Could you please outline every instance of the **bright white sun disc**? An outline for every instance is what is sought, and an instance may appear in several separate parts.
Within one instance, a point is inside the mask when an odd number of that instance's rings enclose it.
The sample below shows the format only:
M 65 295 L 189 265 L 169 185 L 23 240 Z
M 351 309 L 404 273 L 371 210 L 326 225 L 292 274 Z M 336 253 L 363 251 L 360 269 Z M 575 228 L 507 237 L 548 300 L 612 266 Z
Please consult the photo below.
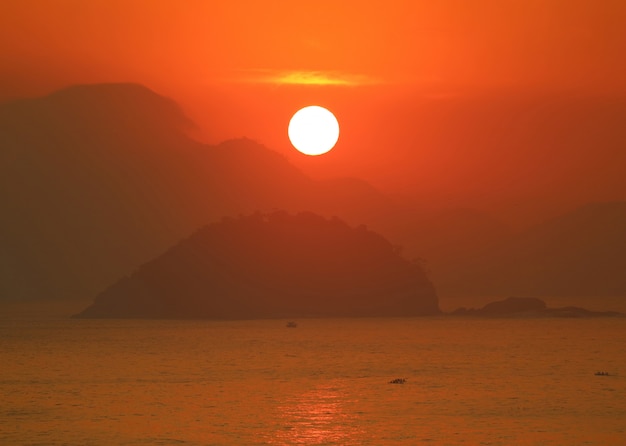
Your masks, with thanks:
M 294 114 L 289 122 L 288 131 L 289 138 L 293 146 L 302 153 L 309 155 L 321 155 L 331 150 L 335 145 L 339 136 L 339 124 L 333 113 L 324 107 L 316 106 L 308 106 L 301 109 Z

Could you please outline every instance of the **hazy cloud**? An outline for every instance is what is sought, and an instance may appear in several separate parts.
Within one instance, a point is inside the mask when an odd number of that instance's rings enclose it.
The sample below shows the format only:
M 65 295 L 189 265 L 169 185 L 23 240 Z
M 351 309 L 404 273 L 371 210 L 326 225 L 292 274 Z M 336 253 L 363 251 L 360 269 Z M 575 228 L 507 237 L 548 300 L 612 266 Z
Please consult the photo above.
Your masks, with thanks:
M 284 85 L 321 85 L 352 86 L 378 84 L 381 83 L 379 80 L 365 75 L 330 71 L 283 71 L 264 69 L 254 69 L 241 72 L 239 77 L 235 77 L 235 82 L 252 83 L 266 83 Z

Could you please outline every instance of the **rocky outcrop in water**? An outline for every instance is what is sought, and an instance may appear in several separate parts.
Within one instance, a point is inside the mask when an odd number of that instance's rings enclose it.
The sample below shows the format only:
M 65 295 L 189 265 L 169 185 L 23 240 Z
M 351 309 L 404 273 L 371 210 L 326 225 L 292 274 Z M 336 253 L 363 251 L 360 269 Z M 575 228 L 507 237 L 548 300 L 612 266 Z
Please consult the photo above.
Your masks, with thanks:
M 611 311 L 593 311 L 578 307 L 573 306 L 553 308 L 548 308 L 546 304 L 543 300 L 536 298 L 510 297 L 506 299 L 489 303 L 479 309 L 461 307 L 451 313 L 452 315 L 463 316 L 498 317 L 516 316 L 521 317 L 525 316 L 532 317 L 608 317 L 623 316 L 622 313 Z

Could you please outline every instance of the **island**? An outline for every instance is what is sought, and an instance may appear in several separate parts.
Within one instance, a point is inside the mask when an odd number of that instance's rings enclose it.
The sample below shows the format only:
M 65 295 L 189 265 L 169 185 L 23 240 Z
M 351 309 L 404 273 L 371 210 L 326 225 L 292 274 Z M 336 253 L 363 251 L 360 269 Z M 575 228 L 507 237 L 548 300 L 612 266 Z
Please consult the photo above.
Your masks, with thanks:
M 76 316 L 82 318 L 188 318 L 233 319 L 323 317 L 373 317 L 438 315 L 440 311 L 436 290 L 419 262 L 405 259 L 401 254 L 401 250 L 379 234 L 363 226 L 351 227 L 338 218 L 326 218 L 310 212 L 302 212 L 292 215 L 283 210 L 224 219 L 203 227 L 156 258 L 142 265 L 130 275 L 122 278 L 97 296 L 94 303 Z
M 502 300 L 491 302 L 478 309 L 461 307 L 449 314 L 456 316 L 500 317 L 567 317 L 571 318 L 590 317 L 612 317 L 625 316 L 621 313 L 613 311 L 594 311 L 578 307 L 572 306 L 549 308 L 544 301 L 538 298 L 530 297 L 510 297 Z

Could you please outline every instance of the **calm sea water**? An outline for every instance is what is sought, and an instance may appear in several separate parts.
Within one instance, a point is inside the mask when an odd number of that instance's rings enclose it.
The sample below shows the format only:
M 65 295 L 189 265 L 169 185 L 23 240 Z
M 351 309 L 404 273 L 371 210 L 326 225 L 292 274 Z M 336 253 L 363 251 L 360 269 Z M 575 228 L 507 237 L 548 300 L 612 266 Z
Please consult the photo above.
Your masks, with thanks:
M 0 445 L 253 445 L 326 444 L 349 445 L 479 444 L 500 445 L 626 445 L 626 319 L 460 319 L 448 318 L 299 320 L 298 328 L 286 328 L 284 320 L 240 321 L 235 322 L 79 320 L 30 312 L 4 314 L 0 322 Z M 388 384 L 394 378 L 406 378 L 406 384 Z M 611 376 L 594 376 L 595 371 L 608 371 Z

